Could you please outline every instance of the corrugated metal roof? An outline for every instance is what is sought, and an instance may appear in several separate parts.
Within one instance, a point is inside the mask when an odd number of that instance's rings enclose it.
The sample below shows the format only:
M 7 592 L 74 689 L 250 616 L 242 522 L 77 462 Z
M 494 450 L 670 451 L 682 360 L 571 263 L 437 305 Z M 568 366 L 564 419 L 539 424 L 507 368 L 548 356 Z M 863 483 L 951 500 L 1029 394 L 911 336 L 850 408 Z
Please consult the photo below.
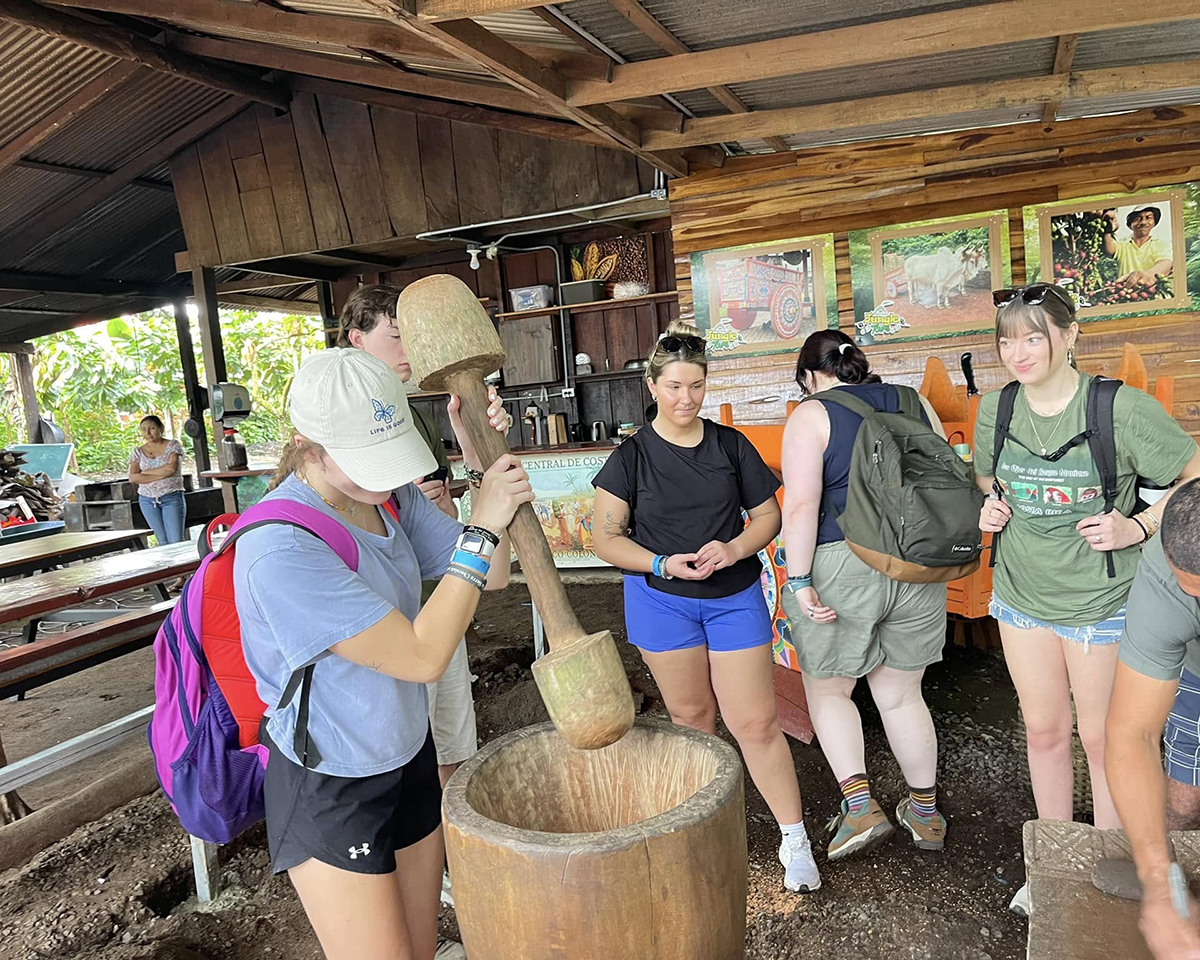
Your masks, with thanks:
M 1081 34 L 1074 57 L 1073 70 L 1112 68 L 1195 57 L 1200 50 L 1200 19 L 1141 27 Z
M 0 173 L 0 235 L 6 234 L 29 220 L 35 212 L 58 202 L 74 191 L 82 188 L 87 182 L 53 173 L 18 167 L 11 167 Z
M 0 146 L 8 142 L 39 119 L 67 101 L 89 82 L 117 62 L 115 58 L 0 20 Z
M 560 13 L 598 39 L 630 62 L 664 56 L 664 52 L 658 45 L 619 14 L 608 0 L 573 0 L 558 7 Z
M 1166 93 L 1133 93 L 1112 97 L 1083 100 L 1070 100 L 1063 103 L 1057 112 L 1057 116 L 1060 120 L 1120 113 L 1172 104 L 1188 103 L 1193 104 L 1200 103 L 1200 87 L 1194 87 L 1181 91 L 1170 91 Z
M 109 95 L 32 152 L 30 158 L 42 161 L 112 171 L 150 146 L 164 139 L 210 109 L 230 99 L 229 95 L 174 76 L 155 72 L 142 74 L 131 79 L 119 89 L 119 95 Z
M 1016 123 L 1040 114 L 1040 105 L 1031 105 L 1000 111 L 990 111 L 967 113 L 930 119 L 925 121 L 906 121 L 901 123 L 881 124 L 845 130 L 829 131 L 815 131 L 783 138 L 790 148 L 797 149 L 831 144 L 923 134 L 930 134 Z

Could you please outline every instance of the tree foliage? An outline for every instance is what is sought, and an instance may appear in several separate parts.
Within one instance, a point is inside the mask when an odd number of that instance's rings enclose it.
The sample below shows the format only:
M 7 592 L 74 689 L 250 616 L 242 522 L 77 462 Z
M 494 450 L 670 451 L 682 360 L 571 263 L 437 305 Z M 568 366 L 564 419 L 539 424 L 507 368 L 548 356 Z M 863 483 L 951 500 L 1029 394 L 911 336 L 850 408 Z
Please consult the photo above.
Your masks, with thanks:
M 182 439 L 187 407 L 173 314 L 161 310 L 49 336 L 35 341 L 34 376 L 40 410 L 51 415 L 76 445 L 77 465 L 84 474 L 124 473 L 131 449 L 138 443 L 137 426 L 143 416 L 156 413 L 165 423 L 169 435 Z M 285 399 L 287 386 L 303 358 L 324 345 L 320 321 L 315 317 L 234 310 L 220 313 L 229 381 L 244 384 L 251 393 L 255 412 L 239 427 L 247 444 L 279 440 L 286 420 Z M 13 372 L 3 367 L 4 402 L 0 408 L 0 445 L 24 440 L 23 420 Z M 204 368 L 197 326 L 193 320 L 192 340 L 196 347 L 196 365 L 204 382 Z

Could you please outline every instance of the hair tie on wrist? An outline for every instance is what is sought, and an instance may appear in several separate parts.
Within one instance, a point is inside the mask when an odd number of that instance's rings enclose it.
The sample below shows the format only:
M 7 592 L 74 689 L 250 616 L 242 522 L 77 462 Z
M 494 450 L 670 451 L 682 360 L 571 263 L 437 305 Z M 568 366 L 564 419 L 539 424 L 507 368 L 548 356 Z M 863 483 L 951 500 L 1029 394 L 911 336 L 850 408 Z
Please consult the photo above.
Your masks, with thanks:
M 838 348 L 839 355 L 844 355 L 845 351 L 851 347 L 851 344 L 847 343 L 841 343 Z

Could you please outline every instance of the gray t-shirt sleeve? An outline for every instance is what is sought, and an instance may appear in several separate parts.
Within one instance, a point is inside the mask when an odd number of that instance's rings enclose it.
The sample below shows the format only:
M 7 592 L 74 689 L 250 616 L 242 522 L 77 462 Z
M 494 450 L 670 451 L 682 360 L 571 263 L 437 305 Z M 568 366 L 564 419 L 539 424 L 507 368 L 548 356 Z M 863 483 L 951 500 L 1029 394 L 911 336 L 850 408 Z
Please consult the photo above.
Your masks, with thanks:
M 446 571 L 463 526 L 460 522 L 444 513 L 419 491 L 415 484 L 409 484 L 395 491 L 399 508 L 398 512 L 401 525 L 411 544 L 419 565 L 422 580 L 432 580 L 440 578 Z
M 1128 599 L 1125 630 L 1120 645 L 1119 660 L 1140 674 L 1162 681 L 1175 681 L 1179 679 L 1189 644 L 1200 640 L 1200 619 L 1196 600 L 1183 593 L 1167 565 L 1160 538 L 1156 536 L 1144 549 Z
M 257 616 L 268 625 L 290 672 L 322 658 L 331 646 L 374 626 L 395 608 L 345 565 L 329 546 L 311 534 L 278 524 L 249 532 L 239 541 L 235 563 L 235 582 L 237 578 L 237 560 L 248 559 L 243 579 Z

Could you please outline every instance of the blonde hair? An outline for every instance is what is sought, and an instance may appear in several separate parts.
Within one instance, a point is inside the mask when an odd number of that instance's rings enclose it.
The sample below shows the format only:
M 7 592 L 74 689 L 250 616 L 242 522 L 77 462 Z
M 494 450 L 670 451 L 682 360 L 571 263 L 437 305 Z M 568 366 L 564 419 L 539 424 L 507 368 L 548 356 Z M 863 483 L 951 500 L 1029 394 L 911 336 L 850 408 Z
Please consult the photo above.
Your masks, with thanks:
M 647 363 L 647 375 L 650 380 L 657 381 L 668 364 L 672 362 L 681 362 L 699 365 L 707 375 L 707 356 L 704 350 L 695 351 L 686 346 L 671 354 L 661 348 L 661 339 L 651 348 Z M 669 324 L 665 336 L 690 337 L 704 338 L 699 329 L 693 325 L 681 320 L 674 320 Z
M 285 435 L 289 438 L 284 444 L 276 471 L 268 484 L 268 491 L 274 490 L 300 467 L 310 454 L 320 454 L 324 452 L 324 448 L 319 444 L 302 437 L 300 442 L 295 442 L 298 435 L 290 426 Z

